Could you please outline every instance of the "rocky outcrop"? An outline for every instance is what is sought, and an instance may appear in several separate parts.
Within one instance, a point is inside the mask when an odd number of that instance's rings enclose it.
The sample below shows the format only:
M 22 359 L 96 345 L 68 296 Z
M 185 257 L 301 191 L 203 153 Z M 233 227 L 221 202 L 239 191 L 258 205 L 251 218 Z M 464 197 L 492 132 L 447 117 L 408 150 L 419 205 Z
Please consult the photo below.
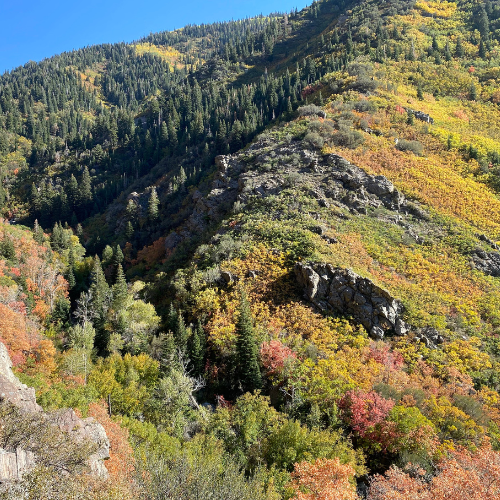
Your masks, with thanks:
M 295 271 L 298 282 L 304 287 L 305 297 L 323 311 L 332 310 L 350 316 L 365 327 L 372 338 L 380 340 L 388 334 L 405 335 L 409 330 L 409 326 L 401 319 L 404 309 L 402 303 L 393 297 L 385 290 L 375 284 L 370 280 L 362 277 L 348 269 L 336 268 L 328 264 L 298 262 L 295 266 Z
M 315 199 L 321 207 L 333 207 L 347 210 L 353 214 L 366 214 L 371 209 L 383 208 L 397 212 L 400 216 L 422 219 L 426 217 L 426 213 L 415 203 L 409 202 L 386 177 L 370 175 L 341 156 L 334 154 L 322 154 L 301 141 L 291 141 L 278 144 L 268 137 L 262 136 L 243 152 L 232 155 L 218 156 L 216 160 L 217 170 L 209 193 L 205 197 L 198 189 L 191 194 L 195 207 L 185 224 L 165 237 L 166 250 L 170 251 L 187 238 L 200 234 L 212 224 L 226 216 L 236 201 L 245 204 L 253 199 L 279 195 L 282 191 L 293 186 L 299 191 L 304 188 Z M 410 228 L 412 221 L 403 223 Z M 341 211 L 336 210 L 339 216 L 343 215 Z
M 107 477 L 107 472 L 104 461 L 109 458 L 110 444 L 103 426 L 92 418 L 80 419 L 72 409 L 63 410 L 53 413 L 45 413 L 41 407 L 37 404 L 34 389 L 22 384 L 12 371 L 12 364 L 5 345 L 0 342 L 0 400 L 10 403 L 16 407 L 24 413 L 40 413 L 46 425 L 53 425 L 69 435 L 77 444 L 88 440 L 95 444 L 97 449 L 95 453 L 89 457 L 88 464 L 92 472 L 99 477 Z M 13 449 L 6 449 L 0 448 L 0 482 L 20 480 L 24 472 L 32 468 L 36 462 L 36 455 L 20 446 Z
M 479 270 L 488 275 L 495 277 L 500 277 L 500 253 L 495 251 L 493 252 L 487 252 L 481 249 L 477 249 L 472 255 L 472 260 L 475 268 Z

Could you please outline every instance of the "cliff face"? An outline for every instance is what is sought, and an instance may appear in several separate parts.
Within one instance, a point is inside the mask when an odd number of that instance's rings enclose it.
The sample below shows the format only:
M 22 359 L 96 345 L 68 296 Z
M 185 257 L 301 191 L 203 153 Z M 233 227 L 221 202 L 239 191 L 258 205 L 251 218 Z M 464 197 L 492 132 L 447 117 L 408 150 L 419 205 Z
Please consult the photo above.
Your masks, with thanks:
M 0 399 L 2 403 L 9 403 L 26 416 L 38 416 L 33 421 L 40 425 L 51 426 L 66 434 L 77 444 L 88 442 L 93 443 L 95 451 L 89 458 L 87 464 L 93 474 L 100 477 L 107 477 L 107 471 L 103 461 L 109 458 L 110 445 L 103 426 L 91 418 L 80 419 L 72 409 L 63 410 L 53 413 L 46 413 L 36 402 L 35 391 L 20 382 L 12 371 L 12 363 L 6 348 L 0 341 Z M 23 473 L 33 468 L 37 461 L 37 455 L 30 450 L 31 446 L 28 444 L 19 446 L 8 445 L 4 448 L 0 448 L 0 482 L 21 480 Z

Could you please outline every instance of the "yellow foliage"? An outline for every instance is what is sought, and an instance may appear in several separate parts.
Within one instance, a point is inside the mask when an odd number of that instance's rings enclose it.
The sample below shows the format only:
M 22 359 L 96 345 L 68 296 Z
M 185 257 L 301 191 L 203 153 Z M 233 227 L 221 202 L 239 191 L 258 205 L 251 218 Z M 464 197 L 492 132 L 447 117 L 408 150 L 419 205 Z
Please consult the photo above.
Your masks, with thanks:
M 430 1 L 420 0 L 415 3 L 415 8 L 420 10 L 425 14 L 432 15 L 437 17 L 446 18 L 451 17 L 455 12 L 457 7 L 456 3 L 443 0 L 444 1 Z

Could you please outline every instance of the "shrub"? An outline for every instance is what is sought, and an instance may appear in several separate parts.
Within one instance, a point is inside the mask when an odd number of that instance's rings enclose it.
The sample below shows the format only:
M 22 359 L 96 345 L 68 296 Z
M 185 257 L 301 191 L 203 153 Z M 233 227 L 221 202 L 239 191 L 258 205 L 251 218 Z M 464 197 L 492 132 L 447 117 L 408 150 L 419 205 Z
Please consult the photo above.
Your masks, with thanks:
M 365 100 L 359 100 L 361 101 L 354 102 L 353 105 L 353 109 L 354 109 L 359 112 L 375 112 L 377 108 L 376 107 L 372 102 Z
M 312 145 L 316 147 L 321 148 L 324 144 L 324 140 L 318 133 L 314 132 L 308 132 L 304 138 L 304 140 L 308 142 Z
M 410 151 L 414 153 L 414 154 L 418 156 L 422 156 L 423 152 L 423 146 L 419 141 L 399 139 L 396 145 L 396 148 L 401 151 Z
M 298 110 L 299 116 L 319 116 L 326 117 L 326 113 L 322 110 L 322 108 L 316 105 L 312 104 L 308 105 L 307 105 L 299 107 Z
M 332 136 L 332 141 L 334 145 L 338 146 L 347 147 L 353 149 L 360 145 L 364 142 L 364 138 L 362 134 L 358 132 L 347 128 L 341 127 L 337 133 Z
M 378 82 L 368 77 L 364 76 L 359 76 L 357 80 L 353 82 L 349 85 L 349 89 L 355 90 L 362 93 L 373 92 L 378 86 Z

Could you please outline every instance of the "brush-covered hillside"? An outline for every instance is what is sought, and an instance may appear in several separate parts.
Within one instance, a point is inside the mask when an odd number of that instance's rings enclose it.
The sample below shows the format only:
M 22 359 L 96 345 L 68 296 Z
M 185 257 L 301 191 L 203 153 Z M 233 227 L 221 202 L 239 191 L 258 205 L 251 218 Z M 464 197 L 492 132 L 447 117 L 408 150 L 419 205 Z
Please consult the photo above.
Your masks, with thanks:
M 5 220 L 0 227 L 0 339 L 7 345 L 19 380 L 36 390 L 37 401 L 48 414 L 69 407 L 102 423 L 111 442 L 108 480 L 98 482 L 79 470 L 70 496 L 43 461 L 19 480 L 1 484 L 6 498 L 21 490 L 26 498 L 253 499 L 320 500 L 487 499 L 500 497 L 500 2 L 364 1 L 319 1 L 302 11 L 154 34 L 136 43 L 90 47 L 19 68 L 0 77 L 0 127 L 1 205 Z

